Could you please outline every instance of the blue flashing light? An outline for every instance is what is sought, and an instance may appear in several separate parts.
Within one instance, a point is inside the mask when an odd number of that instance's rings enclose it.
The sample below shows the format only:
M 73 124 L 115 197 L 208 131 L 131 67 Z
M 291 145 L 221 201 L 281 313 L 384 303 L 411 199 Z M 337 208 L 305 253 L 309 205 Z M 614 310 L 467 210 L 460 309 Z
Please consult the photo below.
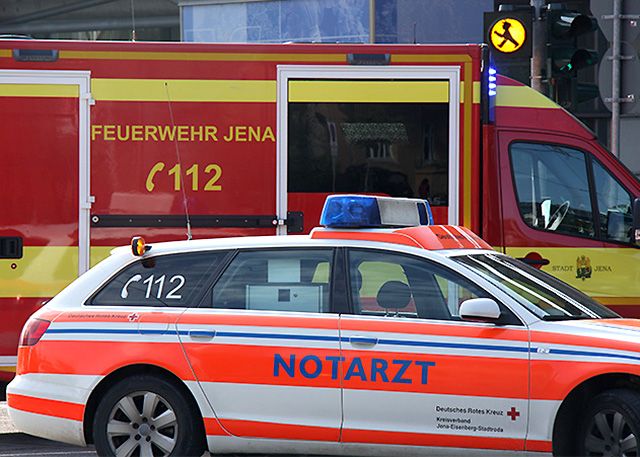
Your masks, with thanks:
M 375 197 L 357 196 L 329 196 L 325 202 L 321 217 L 320 224 L 327 227 L 369 227 L 381 225 L 380 212 Z
M 433 218 L 429 204 L 426 200 L 401 198 L 381 197 L 361 195 L 333 195 L 326 198 L 320 221 L 321 225 L 332 228 L 371 228 L 402 227 L 433 224 Z
M 488 93 L 489 97 L 493 97 L 497 95 L 497 70 L 493 67 L 490 66 L 488 69 Z

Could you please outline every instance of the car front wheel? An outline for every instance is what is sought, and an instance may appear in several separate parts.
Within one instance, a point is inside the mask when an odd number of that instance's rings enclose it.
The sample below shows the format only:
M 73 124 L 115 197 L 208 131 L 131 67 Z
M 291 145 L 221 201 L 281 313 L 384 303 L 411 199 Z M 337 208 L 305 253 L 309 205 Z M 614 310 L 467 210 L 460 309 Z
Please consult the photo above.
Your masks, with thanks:
M 193 456 L 202 455 L 202 441 L 197 439 L 199 430 L 196 412 L 192 411 L 189 401 L 173 384 L 162 378 L 150 376 L 134 376 L 120 381 L 110 388 L 99 404 L 95 414 L 93 426 L 94 442 L 97 453 L 102 456 L 116 456 L 121 457 L 138 456 L 142 457 Z
M 640 437 L 640 394 L 634 391 L 625 389 L 618 389 L 605 392 L 595 397 L 582 421 L 579 438 L 579 455 L 590 456 L 615 456 L 634 457 L 638 456 L 638 441 Z

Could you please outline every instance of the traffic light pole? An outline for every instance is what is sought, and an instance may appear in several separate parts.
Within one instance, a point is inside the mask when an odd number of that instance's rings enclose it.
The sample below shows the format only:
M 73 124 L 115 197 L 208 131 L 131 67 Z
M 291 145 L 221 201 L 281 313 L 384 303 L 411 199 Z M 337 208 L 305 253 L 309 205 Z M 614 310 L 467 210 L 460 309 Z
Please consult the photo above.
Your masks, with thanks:
M 542 20 L 542 11 L 545 5 L 545 0 L 531 0 L 530 4 L 533 8 L 534 14 L 532 26 L 532 46 L 531 69 L 531 87 L 541 93 L 543 93 L 542 75 L 546 60 L 545 52 L 546 40 L 545 33 L 546 31 L 544 22 Z
M 611 122 L 611 152 L 615 157 L 619 157 L 619 149 L 620 109 L 620 79 L 621 47 L 621 6 L 622 0 L 613 0 L 613 8 L 612 63 L 612 94 L 611 109 L 612 113 Z

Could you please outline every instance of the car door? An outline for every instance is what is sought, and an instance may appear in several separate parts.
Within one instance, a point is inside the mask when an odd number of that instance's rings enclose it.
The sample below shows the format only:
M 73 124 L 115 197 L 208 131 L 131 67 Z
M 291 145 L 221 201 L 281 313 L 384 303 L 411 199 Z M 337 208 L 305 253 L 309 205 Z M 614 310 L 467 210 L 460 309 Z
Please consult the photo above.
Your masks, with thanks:
M 232 435 L 246 437 L 331 441 L 338 441 L 341 419 L 340 362 L 337 314 L 331 314 L 331 275 L 333 260 L 333 249 L 277 249 L 242 250 L 237 253 L 206 295 L 200 308 L 187 311 L 179 320 L 178 329 L 185 352 L 205 395 L 215 412 L 221 426 Z
M 343 389 L 344 419 L 342 437 L 343 442 L 365 442 L 385 444 L 510 449 L 524 449 L 528 412 L 528 330 L 505 308 L 509 320 L 504 325 L 464 322 L 458 317 L 458 306 L 467 298 L 487 297 L 488 294 L 460 275 L 431 261 L 408 255 L 375 250 L 351 249 L 347 255 L 353 314 L 341 316 L 340 326 L 343 362 Z

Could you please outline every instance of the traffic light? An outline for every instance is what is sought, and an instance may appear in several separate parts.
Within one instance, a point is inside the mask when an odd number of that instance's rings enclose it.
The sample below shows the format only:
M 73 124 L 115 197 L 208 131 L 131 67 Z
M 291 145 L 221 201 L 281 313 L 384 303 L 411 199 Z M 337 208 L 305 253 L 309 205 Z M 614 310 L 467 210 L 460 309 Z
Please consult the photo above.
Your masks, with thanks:
M 551 60 L 551 70 L 554 75 L 564 75 L 597 63 L 598 55 L 593 50 L 578 48 L 577 37 L 597 30 L 597 23 L 594 18 L 574 11 L 564 10 L 560 4 L 549 4 L 546 19 L 547 25 L 548 55 Z
M 595 51 L 578 47 L 578 37 L 597 31 L 597 22 L 593 17 L 574 11 L 566 9 L 563 4 L 553 3 L 548 5 L 546 13 L 547 38 L 548 73 L 554 90 L 554 97 L 558 103 L 567 108 L 574 108 L 577 104 L 598 97 L 598 89 L 596 85 L 582 82 L 578 82 L 578 70 L 598 64 L 598 55 Z
M 530 69 L 532 30 L 532 9 L 528 6 L 514 8 L 501 8 L 498 12 L 484 12 L 484 36 L 490 52 L 490 60 L 499 74 L 510 77 L 526 84 L 530 84 Z

